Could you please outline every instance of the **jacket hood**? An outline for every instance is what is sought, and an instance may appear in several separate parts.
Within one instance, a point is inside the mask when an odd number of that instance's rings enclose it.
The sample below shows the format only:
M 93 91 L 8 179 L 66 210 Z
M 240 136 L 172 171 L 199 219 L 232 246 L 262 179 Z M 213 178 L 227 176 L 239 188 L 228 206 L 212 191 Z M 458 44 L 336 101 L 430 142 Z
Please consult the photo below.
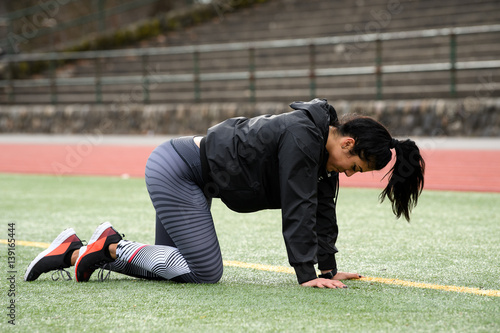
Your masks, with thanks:
M 325 116 L 325 111 L 327 116 L 327 125 L 337 125 L 338 121 L 337 113 L 333 106 L 329 105 L 326 99 L 320 99 L 316 98 L 308 102 L 297 101 L 290 104 L 290 107 L 295 110 L 306 110 L 312 117 L 316 125 L 320 127 L 324 126 Z

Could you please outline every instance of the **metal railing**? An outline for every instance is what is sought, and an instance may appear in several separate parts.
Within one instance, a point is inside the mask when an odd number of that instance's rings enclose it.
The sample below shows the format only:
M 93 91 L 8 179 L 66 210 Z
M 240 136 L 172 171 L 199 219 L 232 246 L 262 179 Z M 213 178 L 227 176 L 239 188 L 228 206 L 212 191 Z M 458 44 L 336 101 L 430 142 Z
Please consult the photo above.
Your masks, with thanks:
M 47 61 L 51 64 L 49 78 L 42 79 L 14 80 L 11 76 L 4 80 L 0 80 L 0 88 L 7 90 L 8 102 L 14 102 L 15 89 L 23 87 L 50 87 L 51 101 L 57 104 L 57 86 L 95 86 L 96 103 L 102 103 L 102 85 L 140 84 L 143 88 L 143 103 L 149 103 L 149 87 L 148 58 L 152 56 L 182 54 L 190 55 L 194 59 L 191 73 L 173 74 L 154 74 L 155 83 L 169 83 L 192 82 L 194 102 L 202 101 L 200 81 L 248 80 L 249 102 L 256 102 L 255 86 L 256 80 L 271 78 L 309 78 L 310 97 L 316 97 L 316 78 L 352 75 L 374 75 L 376 79 L 376 99 L 383 99 L 382 74 L 400 73 L 446 71 L 450 73 L 449 93 L 451 98 L 456 96 L 456 71 L 468 69 L 487 69 L 500 68 L 500 60 L 495 59 L 480 61 L 456 61 L 456 36 L 461 35 L 500 32 L 500 24 L 490 25 L 447 28 L 397 32 L 375 33 L 353 36 L 354 35 L 309 38 L 199 45 L 129 49 L 64 53 L 42 53 L 7 55 L 0 59 L 0 63 L 7 68 L 16 63 L 24 62 Z M 382 65 L 383 42 L 393 40 L 437 37 L 444 36 L 449 37 L 450 56 L 447 62 L 416 64 Z M 376 53 L 373 66 L 325 68 L 317 68 L 315 64 L 316 46 L 361 43 L 376 42 Z M 309 68 L 284 70 L 257 70 L 254 61 L 254 50 L 305 47 L 309 48 Z M 200 73 L 199 54 L 223 51 L 248 51 L 248 70 L 222 73 Z M 101 76 L 100 58 L 141 57 L 143 70 L 141 75 L 119 76 Z M 95 75 L 91 77 L 56 78 L 55 72 L 56 62 L 63 60 L 75 60 L 78 59 L 95 59 Z

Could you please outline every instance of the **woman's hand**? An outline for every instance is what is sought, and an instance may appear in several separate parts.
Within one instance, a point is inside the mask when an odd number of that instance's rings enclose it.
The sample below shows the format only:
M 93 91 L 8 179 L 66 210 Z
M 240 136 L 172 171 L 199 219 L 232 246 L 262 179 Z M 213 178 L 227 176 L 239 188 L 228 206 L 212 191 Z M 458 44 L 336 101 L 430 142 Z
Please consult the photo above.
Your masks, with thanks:
M 358 279 L 364 277 L 356 273 L 338 272 L 337 273 L 333 278 L 335 280 L 341 280 L 354 279 Z
M 301 284 L 301 286 L 306 287 L 328 288 L 334 288 L 332 289 L 339 288 L 346 288 L 348 287 L 341 282 L 337 280 L 320 278 L 316 278 L 316 279 L 311 280 Z
M 328 288 L 349 288 L 338 280 L 357 279 L 364 277 L 356 273 L 338 272 L 332 279 L 328 279 L 320 278 L 314 279 L 301 284 L 301 286 L 307 287 Z

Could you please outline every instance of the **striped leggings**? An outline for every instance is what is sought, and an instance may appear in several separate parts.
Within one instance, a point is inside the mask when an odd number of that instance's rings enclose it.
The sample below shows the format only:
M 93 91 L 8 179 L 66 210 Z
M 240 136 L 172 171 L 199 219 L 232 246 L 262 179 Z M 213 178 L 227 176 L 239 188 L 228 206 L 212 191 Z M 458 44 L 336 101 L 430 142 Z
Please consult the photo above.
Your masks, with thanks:
M 117 252 L 117 259 L 111 264 L 111 270 L 131 276 L 149 279 L 171 280 L 179 282 L 200 283 L 215 283 L 220 280 L 223 270 L 222 257 L 210 209 L 211 200 L 205 197 L 203 191 L 204 183 L 202 179 L 199 148 L 195 144 L 192 137 L 183 137 L 168 141 L 157 147 L 152 153 L 147 162 L 145 176 L 147 188 L 154 207 L 156 211 L 156 228 L 155 245 L 149 245 L 123 240 L 118 243 Z

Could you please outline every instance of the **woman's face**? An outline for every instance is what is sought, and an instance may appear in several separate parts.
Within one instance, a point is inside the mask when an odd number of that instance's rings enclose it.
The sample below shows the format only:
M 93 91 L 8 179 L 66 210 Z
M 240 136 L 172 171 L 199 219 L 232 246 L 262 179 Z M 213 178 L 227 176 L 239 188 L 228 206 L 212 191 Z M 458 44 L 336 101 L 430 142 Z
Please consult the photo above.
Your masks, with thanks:
M 346 136 L 341 136 L 334 127 L 330 127 L 329 134 L 326 146 L 329 156 L 326 166 L 328 172 L 332 172 L 344 173 L 348 178 L 357 172 L 361 172 L 374 171 L 369 168 L 367 162 L 362 160 L 359 156 L 350 154 L 350 150 L 354 147 L 355 141 L 353 138 Z

